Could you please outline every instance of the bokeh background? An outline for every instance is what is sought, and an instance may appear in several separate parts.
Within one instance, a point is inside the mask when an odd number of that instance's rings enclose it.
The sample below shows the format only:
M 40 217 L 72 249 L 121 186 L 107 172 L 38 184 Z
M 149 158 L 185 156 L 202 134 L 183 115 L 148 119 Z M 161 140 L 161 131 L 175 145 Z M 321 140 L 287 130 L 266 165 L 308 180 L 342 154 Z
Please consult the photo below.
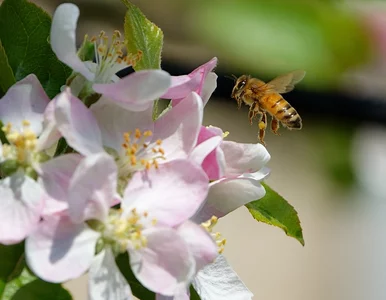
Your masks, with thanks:
M 302 247 L 296 240 L 288 237 L 279 229 L 254 221 L 245 208 L 240 208 L 220 221 L 218 227 L 228 242 L 224 255 L 255 295 L 254 299 L 287 300 L 311 299 L 318 300 L 386 300 L 386 59 L 386 5 L 382 2 L 364 1 L 268 0 L 132 0 L 146 16 L 164 31 L 163 68 L 174 75 L 186 74 L 213 57 L 218 57 L 218 87 L 205 110 L 205 124 L 219 127 L 230 132 L 229 139 L 241 142 L 257 142 L 257 125 L 249 126 L 246 107 L 238 111 L 235 101 L 229 97 L 234 81 L 224 76 L 247 74 L 266 80 L 295 69 L 305 69 L 308 75 L 295 91 L 285 96 L 303 118 L 303 129 L 297 133 L 282 129 L 280 138 L 267 131 L 266 140 L 268 149 L 272 156 L 269 166 L 272 171 L 267 183 L 286 198 L 298 211 L 302 223 L 306 246 Z M 86 33 L 92 36 L 103 30 L 108 33 L 116 29 L 122 30 L 126 7 L 118 0 L 72 0 L 80 7 L 81 13 L 77 35 L 80 43 Z M 85 277 L 66 284 L 78 300 L 87 298 Z M 65 1 L 53 0 L 32 0 L 52 13 L 57 5 Z

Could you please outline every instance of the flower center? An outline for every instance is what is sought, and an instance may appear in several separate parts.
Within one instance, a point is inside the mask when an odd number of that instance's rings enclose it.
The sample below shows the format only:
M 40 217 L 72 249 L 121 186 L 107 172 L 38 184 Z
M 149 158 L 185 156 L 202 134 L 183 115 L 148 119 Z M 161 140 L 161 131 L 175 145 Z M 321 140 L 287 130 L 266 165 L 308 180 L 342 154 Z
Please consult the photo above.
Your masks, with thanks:
M 118 162 L 120 177 L 128 178 L 136 171 L 147 169 L 148 170 L 152 167 L 158 168 L 158 161 L 166 159 L 164 155 L 165 151 L 161 146 L 162 140 L 151 141 L 152 133 L 150 130 L 142 132 L 137 128 L 134 133 L 130 132 L 123 133 L 123 141 L 122 145 L 123 149 L 123 155 L 120 157 Z
M 147 246 L 147 238 L 141 234 L 145 226 L 154 225 L 156 224 L 156 219 L 150 220 L 147 212 L 139 214 L 134 207 L 128 214 L 123 215 L 123 211 L 120 209 L 112 209 L 107 222 L 102 233 L 102 237 L 105 242 L 113 245 L 114 250 L 118 253 L 126 252 L 129 246 L 137 250 Z
M 137 62 L 141 59 L 142 55 L 141 51 L 135 54 L 124 55 L 122 49 L 123 51 L 124 46 L 123 42 L 120 40 L 121 34 L 118 30 L 115 30 L 112 37 L 111 45 L 108 45 L 108 41 L 109 39 L 105 32 L 101 31 L 98 37 L 93 37 L 90 41 L 94 43 L 95 47 L 95 55 L 96 59 L 97 67 L 95 74 L 95 82 L 103 83 L 107 83 L 111 82 L 111 79 L 116 73 L 124 68 L 131 66 L 135 66 Z
M 3 144 L 2 149 L 3 158 L 6 160 L 15 160 L 21 165 L 25 166 L 30 165 L 34 155 L 37 142 L 37 137 L 35 133 L 30 129 L 30 122 L 26 120 L 22 121 L 23 128 L 21 132 L 12 129 L 12 124 L 10 123 L 2 127 L 2 131 L 4 132 L 5 136 L 10 144 Z
M 216 224 L 217 224 L 218 220 L 219 219 L 215 216 L 212 216 L 210 220 L 207 221 L 202 223 L 201 225 L 212 237 L 216 243 L 218 247 L 218 253 L 220 254 L 224 251 L 226 242 L 226 238 L 222 238 L 221 233 L 217 232 L 213 232 L 213 229 Z

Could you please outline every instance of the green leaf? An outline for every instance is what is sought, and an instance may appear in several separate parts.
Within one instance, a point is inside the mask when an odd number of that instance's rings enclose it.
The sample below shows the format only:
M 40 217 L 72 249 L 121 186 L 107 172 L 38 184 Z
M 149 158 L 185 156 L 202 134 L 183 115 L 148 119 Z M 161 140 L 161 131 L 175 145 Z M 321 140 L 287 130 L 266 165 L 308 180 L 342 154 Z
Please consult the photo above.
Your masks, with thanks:
M 37 279 L 24 285 L 20 287 L 14 295 L 13 294 L 12 300 L 71 300 L 72 298 L 71 294 L 63 287 L 59 284 L 49 283 L 39 279 Z
M 0 40 L 0 71 L 1 69 L 0 76 L 0 90 L 5 94 L 10 87 L 16 82 L 16 80 L 11 67 L 10 67 L 7 56 Z
M 163 43 L 163 34 L 162 30 L 146 18 L 144 14 L 135 6 L 126 0 L 122 0 L 128 9 L 125 18 L 124 30 L 125 34 L 125 44 L 129 53 L 136 54 L 140 51 L 142 52 L 142 57 L 136 64 L 134 68 L 137 71 L 145 69 L 159 69 L 161 65 L 161 54 Z
M 21 80 L 29 74 L 33 73 L 37 76 L 49 97 L 52 98 L 60 92 L 60 87 L 65 84 L 67 78 L 71 73 L 71 69 L 61 63 L 53 52 L 49 43 L 49 36 L 51 24 L 51 19 L 48 14 L 36 5 L 25 0 L 4 0 L 0 8 L 0 36 L 9 64 L 13 71 L 16 81 Z
M 121 272 L 129 284 L 131 288 L 132 292 L 134 296 L 140 299 L 147 300 L 155 299 L 155 294 L 144 287 L 136 278 L 131 269 L 129 261 L 129 257 L 127 253 L 123 253 L 125 254 L 121 254 L 116 258 L 116 262 Z
M 200 296 L 198 294 L 192 285 L 190 287 L 190 300 L 201 300 Z
M 21 267 L 22 272 L 15 278 L 8 283 L 7 284 L 2 298 L 0 299 L 4 300 L 13 299 L 13 297 L 18 291 L 21 288 L 25 285 L 37 279 L 37 277 L 30 272 L 25 266 L 25 262 L 24 261 L 22 265 L 21 263 L 22 269 Z
M 0 244 L 0 297 L 3 295 L 6 284 L 15 277 L 19 275 L 21 271 L 19 266 L 24 262 L 23 255 L 24 247 L 24 243 L 8 246 Z
M 304 246 L 304 241 L 301 227 L 297 212 L 295 210 L 285 199 L 276 192 L 270 188 L 266 183 L 262 183 L 266 191 L 266 195 L 261 199 L 250 203 L 246 205 L 249 211 L 256 220 L 262 222 L 266 223 L 270 225 L 276 226 L 284 230 L 287 235 L 296 239 Z

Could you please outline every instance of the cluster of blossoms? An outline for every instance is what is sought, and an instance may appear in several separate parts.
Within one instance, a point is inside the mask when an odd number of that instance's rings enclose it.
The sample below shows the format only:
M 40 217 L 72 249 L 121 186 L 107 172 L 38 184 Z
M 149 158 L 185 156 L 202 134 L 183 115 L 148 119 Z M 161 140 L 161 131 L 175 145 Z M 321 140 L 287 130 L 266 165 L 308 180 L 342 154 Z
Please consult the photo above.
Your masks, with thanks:
M 147 70 L 135 72 L 121 79 L 115 73 L 141 59 L 141 53 L 124 58 L 118 32 L 114 33 L 113 40 L 109 47 L 105 33 L 90 40 L 95 43 L 96 62 L 82 61 L 77 54 L 75 44 L 75 33 L 79 10 L 74 4 L 61 4 L 54 14 L 51 32 L 51 46 L 58 58 L 74 70 L 71 80 L 53 100 L 49 99 L 35 75 L 31 74 L 11 87 L 0 101 L 0 118 L 6 142 L 0 145 L 1 172 L 0 189 L 0 244 L 10 245 L 24 241 L 27 265 L 37 276 L 48 282 L 64 282 L 89 272 L 89 299 L 131 299 L 131 288 L 114 261 L 117 255 L 128 252 L 131 271 L 143 286 L 157 294 L 157 299 L 188 299 L 190 283 L 203 299 L 251 299 L 252 295 L 221 255 L 226 240 L 213 229 L 218 219 L 239 207 L 264 196 L 266 192 L 260 182 L 268 175 L 267 163 L 271 156 L 261 144 L 242 144 L 226 140 L 226 134 L 220 128 L 202 126 L 204 108 L 216 86 L 217 75 L 212 72 L 218 61 L 214 58 L 187 75 L 173 77 L 163 70 Z M 172 105 L 156 119 L 152 118 L 154 99 L 171 99 Z M 97 96 L 89 103 L 90 95 Z

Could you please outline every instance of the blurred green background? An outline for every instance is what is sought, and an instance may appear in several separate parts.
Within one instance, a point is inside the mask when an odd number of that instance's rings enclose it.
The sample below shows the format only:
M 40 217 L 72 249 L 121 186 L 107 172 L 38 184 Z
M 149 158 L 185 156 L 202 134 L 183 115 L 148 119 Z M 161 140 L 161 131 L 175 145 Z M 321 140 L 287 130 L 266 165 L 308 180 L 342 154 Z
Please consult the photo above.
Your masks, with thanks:
M 267 147 L 272 156 L 269 166 L 272 171 L 267 182 L 290 202 L 298 211 L 303 227 L 306 246 L 302 248 L 296 241 L 287 237 L 278 229 L 254 222 L 243 207 L 219 222 L 219 229 L 228 240 L 225 255 L 255 295 L 254 299 L 289 300 L 309 299 L 322 300 L 386 300 L 386 235 L 383 230 L 386 224 L 386 72 L 386 6 L 384 1 L 360 1 L 272 0 L 266 1 L 246 0 L 132 0 L 146 15 L 164 31 L 163 67 L 173 75 L 188 73 L 214 56 L 218 57 L 218 88 L 206 108 L 204 124 L 218 126 L 230 132 L 228 139 L 243 142 L 257 142 L 257 125 L 249 126 L 246 106 L 238 112 L 236 102 L 229 97 L 234 82 L 224 76 L 247 74 L 266 80 L 295 69 L 307 70 L 306 78 L 296 89 L 285 97 L 297 110 L 303 119 L 303 129 L 297 133 L 281 129 L 279 138 L 267 131 Z M 72 0 L 80 7 L 81 13 L 77 35 L 80 44 L 85 33 L 93 35 L 104 29 L 107 33 L 117 29 L 122 31 L 125 8 L 118 0 Z M 86 291 L 81 279 L 67 284 L 79 299 L 86 299 Z M 61 0 L 32 0 L 52 13 Z

